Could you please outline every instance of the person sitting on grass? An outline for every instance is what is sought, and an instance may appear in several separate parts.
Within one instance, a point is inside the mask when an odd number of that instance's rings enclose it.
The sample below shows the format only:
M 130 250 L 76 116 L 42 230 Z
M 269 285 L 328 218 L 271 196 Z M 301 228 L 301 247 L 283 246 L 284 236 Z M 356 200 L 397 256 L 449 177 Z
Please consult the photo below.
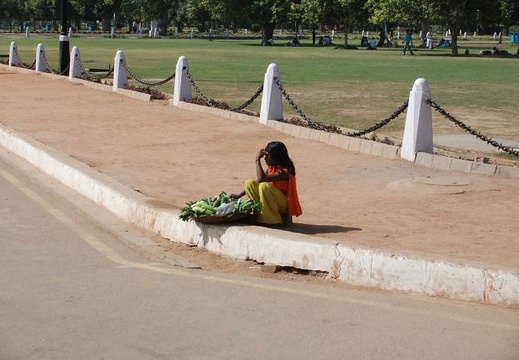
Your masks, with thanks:
M 373 37 L 372 37 L 368 44 L 368 45 L 367 49 L 370 50 L 375 50 L 377 47 L 377 42 L 375 38 Z
M 296 173 L 294 165 L 289 156 L 286 146 L 282 142 L 276 141 L 268 143 L 264 149 L 259 150 L 255 160 L 256 170 L 256 179 L 250 179 L 245 182 L 244 189 L 241 193 L 235 194 L 230 194 L 231 198 L 238 199 L 245 195 L 250 199 L 261 202 L 262 208 L 256 219 L 259 224 L 279 226 L 288 226 L 292 224 L 292 216 L 300 216 L 302 212 L 298 197 L 296 181 Z M 267 166 L 266 172 L 264 169 L 261 162 L 263 158 Z

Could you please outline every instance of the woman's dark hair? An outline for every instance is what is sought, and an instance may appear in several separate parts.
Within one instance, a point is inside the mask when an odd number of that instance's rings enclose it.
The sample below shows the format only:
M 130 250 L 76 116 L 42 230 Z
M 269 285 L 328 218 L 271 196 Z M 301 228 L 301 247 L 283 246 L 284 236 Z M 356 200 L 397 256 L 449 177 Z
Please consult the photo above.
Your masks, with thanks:
M 265 150 L 268 154 L 271 160 L 278 166 L 282 168 L 286 168 L 292 175 L 296 175 L 295 167 L 293 163 L 288 154 L 288 151 L 285 145 L 281 142 L 277 141 L 274 141 L 267 144 Z

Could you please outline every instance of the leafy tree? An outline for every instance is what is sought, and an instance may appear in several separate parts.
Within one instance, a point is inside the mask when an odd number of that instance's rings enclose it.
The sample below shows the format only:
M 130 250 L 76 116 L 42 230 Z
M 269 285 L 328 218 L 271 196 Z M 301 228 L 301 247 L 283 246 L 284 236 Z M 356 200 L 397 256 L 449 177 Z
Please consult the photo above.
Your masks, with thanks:
M 344 32 L 344 46 L 347 46 L 348 36 L 349 31 L 368 22 L 369 15 L 364 5 L 365 0 L 302 0 L 301 4 L 304 9 L 303 21 L 311 26 L 313 31 L 313 41 L 315 44 L 315 29 L 325 24 L 333 28 L 342 29 Z
M 333 0 L 328 8 L 334 12 L 336 21 L 335 25 L 343 28 L 344 34 L 344 46 L 348 46 L 348 34 L 354 27 L 367 22 L 369 15 L 365 8 L 365 1 L 361 0 Z
M 499 13 L 500 17 L 496 24 L 500 26 L 502 30 L 502 33 L 508 34 L 510 26 L 515 24 L 519 24 L 519 5 L 516 0 L 499 0 Z
M 273 38 L 273 35 L 276 25 L 285 23 L 287 21 L 292 1 L 288 0 L 205 0 L 203 1 L 213 18 L 228 24 L 233 24 L 247 22 L 250 24 L 256 23 L 261 25 L 262 33 L 262 44 L 266 44 L 268 40 Z
M 213 16 L 207 1 L 189 0 L 185 2 L 182 10 L 186 17 L 192 21 L 194 21 L 199 31 L 204 32 L 208 31 L 211 27 Z
M 411 0 L 368 0 L 367 4 L 372 14 L 372 22 L 390 21 L 410 26 L 421 25 L 429 21 L 444 24 L 451 30 L 452 40 L 452 55 L 458 55 L 458 47 L 457 40 L 458 32 L 462 25 L 466 23 L 467 16 L 480 0 L 424 0 L 420 2 L 416 2 Z
M 17 22 L 18 31 L 23 31 L 23 24 L 24 20 L 27 16 L 26 11 L 25 0 L 3 0 L 1 4 L 0 10 L 8 21 L 8 25 L 9 31 L 12 31 L 13 22 Z
M 275 28 L 277 24 L 281 24 L 286 22 L 290 8 L 291 1 L 283 0 L 254 0 L 256 1 L 251 1 L 249 15 L 252 21 L 256 22 L 262 26 L 262 44 L 266 44 L 268 40 L 272 39 Z
M 149 0 L 146 2 L 147 19 L 150 20 L 157 19 L 158 21 L 159 30 L 161 35 L 167 35 L 167 30 L 170 24 L 172 19 L 176 17 L 176 12 L 179 6 L 179 0 Z
M 319 27 L 324 21 L 324 11 L 321 0 L 301 0 L 301 7 L 303 10 L 302 21 L 310 27 L 312 31 L 312 41 L 314 45 L 316 42 L 316 31 Z
M 50 0 L 28 0 L 25 2 L 26 12 L 27 16 L 33 21 L 47 20 L 51 20 L 56 18 L 56 7 L 54 1 Z
M 93 22 L 97 19 L 97 15 L 95 12 L 95 8 L 97 8 L 96 4 L 99 0 L 68 0 L 68 4 L 71 9 L 68 16 L 75 20 L 76 29 L 81 29 L 81 20 L 89 22 Z

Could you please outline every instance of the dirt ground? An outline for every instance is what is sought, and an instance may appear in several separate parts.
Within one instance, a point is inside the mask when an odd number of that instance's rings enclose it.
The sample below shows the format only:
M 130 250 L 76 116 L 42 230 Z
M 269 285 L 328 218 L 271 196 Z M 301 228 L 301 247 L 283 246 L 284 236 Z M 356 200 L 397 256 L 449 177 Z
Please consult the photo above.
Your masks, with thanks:
M 279 140 L 285 143 L 296 166 L 300 198 L 304 214 L 294 220 L 294 226 L 286 230 L 320 238 L 327 238 L 353 246 L 373 248 L 388 252 L 514 269 L 519 268 L 519 223 L 516 219 L 519 212 L 519 181 L 514 179 L 424 168 L 404 160 L 390 160 L 368 155 L 353 153 L 321 143 L 294 138 L 254 122 L 231 120 L 217 116 L 179 109 L 163 101 L 143 102 L 119 94 L 92 89 L 67 80 L 10 71 L 0 66 L 1 123 L 81 161 L 150 198 L 150 202 L 156 206 L 180 209 L 189 201 L 217 194 L 222 191 L 235 192 L 240 190 L 244 181 L 255 176 L 254 154 L 269 141 Z M 163 247 L 197 257 L 196 250 L 164 242 Z

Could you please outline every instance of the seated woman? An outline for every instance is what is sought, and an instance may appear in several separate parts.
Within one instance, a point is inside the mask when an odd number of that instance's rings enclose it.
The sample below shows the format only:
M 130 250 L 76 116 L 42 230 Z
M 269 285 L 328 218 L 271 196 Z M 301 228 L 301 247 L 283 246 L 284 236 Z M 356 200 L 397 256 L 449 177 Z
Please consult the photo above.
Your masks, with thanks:
M 299 202 L 295 175 L 296 173 L 294 165 L 288 154 L 288 150 L 282 142 L 276 141 L 267 144 L 267 146 L 259 151 L 256 157 L 256 179 L 250 179 L 245 182 L 244 191 L 238 194 L 231 194 L 230 196 L 236 199 L 246 195 L 250 199 L 261 202 L 263 208 L 257 217 L 257 222 L 261 224 L 270 225 L 282 225 L 287 226 L 292 224 L 292 216 L 298 216 L 302 214 L 302 210 Z M 265 172 L 261 163 L 261 158 L 264 158 L 267 168 Z
M 371 50 L 375 50 L 377 46 L 377 42 L 375 38 L 373 37 L 372 37 L 368 44 L 368 48 L 366 49 Z

